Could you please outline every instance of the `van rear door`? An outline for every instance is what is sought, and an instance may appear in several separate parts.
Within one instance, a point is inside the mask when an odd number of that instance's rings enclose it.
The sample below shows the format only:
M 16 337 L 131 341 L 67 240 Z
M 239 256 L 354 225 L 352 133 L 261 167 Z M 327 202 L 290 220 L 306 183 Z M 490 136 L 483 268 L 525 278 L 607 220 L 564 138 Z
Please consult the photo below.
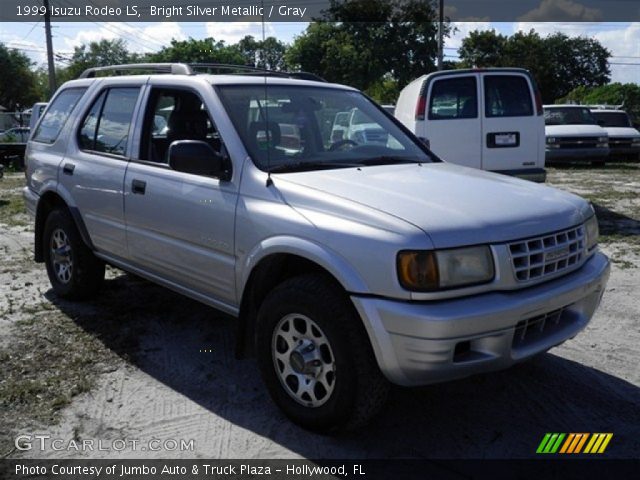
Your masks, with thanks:
M 431 149 L 439 156 L 446 161 L 457 164 L 481 169 L 481 125 L 479 96 L 480 90 L 478 74 L 474 73 L 466 73 L 458 75 L 452 74 L 440 79 L 436 79 L 428 83 L 426 121 L 422 122 L 426 127 L 423 133 L 417 132 L 418 136 L 424 137 L 429 140 Z
M 482 146 L 482 169 L 515 173 L 514 170 L 544 168 L 544 117 L 538 114 L 535 96 L 535 86 L 527 74 L 516 72 L 487 72 L 482 74 Z

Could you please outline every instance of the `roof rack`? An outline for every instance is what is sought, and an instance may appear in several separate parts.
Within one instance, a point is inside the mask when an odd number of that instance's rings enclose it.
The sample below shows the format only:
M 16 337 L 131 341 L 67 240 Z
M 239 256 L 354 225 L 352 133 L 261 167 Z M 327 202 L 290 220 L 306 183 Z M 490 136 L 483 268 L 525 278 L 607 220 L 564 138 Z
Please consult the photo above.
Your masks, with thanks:
M 111 72 L 115 73 L 129 71 L 145 71 L 157 73 L 164 73 L 178 75 L 178 74 L 189 75 L 194 74 L 188 65 L 179 63 L 141 63 L 139 64 L 128 64 L 88 68 L 78 78 L 92 78 L 96 77 L 98 73 L 105 72 Z
M 78 78 L 95 78 L 99 73 L 106 72 L 110 72 L 116 74 L 123 72 L 141 71 L 177 75 L 196 75 L 198 70 L 205 70 L 209 73 L 221 74 L 223 72 L 234 72 L 234 74 L 248 75 L 269 76 L 327 82 L 323 78 L 308 72 L 289 72 L 269 70 L 251 66 L 216 63 L 194 63 L 190 64 L 180 63 L 140 63 L 88 68 Z

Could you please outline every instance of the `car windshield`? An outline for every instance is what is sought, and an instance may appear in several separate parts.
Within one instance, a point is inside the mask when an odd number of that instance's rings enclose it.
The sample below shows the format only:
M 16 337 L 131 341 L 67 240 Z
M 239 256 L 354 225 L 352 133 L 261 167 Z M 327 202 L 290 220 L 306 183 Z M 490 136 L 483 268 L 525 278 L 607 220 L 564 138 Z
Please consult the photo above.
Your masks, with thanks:
M 609 127 L 632 127 L 630 120 L 628 116 L 625 112 L 591 112 L 596 119 L 602 126 Z
M 552 108 L 544 108 L 545 125 L 594 125 L 598 123 L 588 108 L 584 108 L 568 107 L 564 108 L 560 107 L 556 107 Z
M 425 150 L 388 118 L 369 100 L 358 92 L 334 88 L 284 85 L 222 85 L 218 87 L 221 98 L 235 127 L 255 164 L 264 171 L 281 172 L 400 163 L 427 162 L 433 161 Z M 344 112 L 351 112 L 358 117 L 358 128 L 347 127 L 339 130 L 334 127 L 344 124 Z

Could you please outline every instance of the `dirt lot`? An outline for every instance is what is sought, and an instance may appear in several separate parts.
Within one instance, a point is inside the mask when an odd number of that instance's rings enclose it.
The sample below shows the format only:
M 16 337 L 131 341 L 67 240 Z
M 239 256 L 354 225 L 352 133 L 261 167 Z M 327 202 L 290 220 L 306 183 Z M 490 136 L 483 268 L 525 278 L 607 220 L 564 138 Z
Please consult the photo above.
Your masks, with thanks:
M 151 439 L 194 440 L 194 451 L 133 451 L 129 443 L 124 451 L 32 450 L 28 457 L 53 457 L 316 458 L 482 458 L 531 457 L 545 432 L 614 432 L 607 457 L 638 458 L 640 443 L 640 164 L 589 168 L 550 169 L 549 184 L 584 195 L 596 204 L 601 223 L 602 249 L 614 259 L 612 274 L 602 305 L 587 330 L 573 340 L 532 361 L 503 372 L 420 389 L 394 389 L 384 413 L 368 428 L 335 438 L 314 435 L 291 425 L 268 399 L 253 360 L 236 361 L 233 357 L 234 322 L 220 313 L 134 277 L 110 269 L 103 294 L 96 301 L 74 304 L 59 300 L 51 292 L 43 266 L 31 262 L 32 231 L 19 194 L 24 176 L 9 173 L 0 183 L 0 455 L 21 456 L 12 446 L 16 434 L 46 434 L 64 441 L 93 439 L 109 446 L 114 439 L 137 439 L 143 447 Z

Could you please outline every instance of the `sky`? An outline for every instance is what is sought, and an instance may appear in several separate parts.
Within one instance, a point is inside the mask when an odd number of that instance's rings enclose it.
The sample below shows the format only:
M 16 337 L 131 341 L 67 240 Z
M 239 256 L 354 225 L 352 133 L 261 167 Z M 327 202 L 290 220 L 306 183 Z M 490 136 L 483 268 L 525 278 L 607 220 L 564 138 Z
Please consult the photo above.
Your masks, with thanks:
M 121 38 L 126 41 L 129 49 L 136 52 L 156 51 L 169 43 L 171 39 L 185 40 L 191 37 L 198 39 L 210 37 L 233 44 L 248 34 L 261 39 L 264 27 L 258 22 L 250 23 L 212 22 L 208 23 L 173 22 L 143 23 L 91 23 L 53 22 L 54 50 L 61 58 L 70 57 L 74 47 L 96 40 Z M 522 22 L 502 23 L 478 22 L 456 22 L 457 32 L 450 38 L 446 39 L 445 48 L 446 59 L 455 60 L 463 38 L 472 30 L 494 30 L 509 35 L 521 30 L 526 31 L 533 29 L 544 35 L 562 32 L 571 36 L 588 36 L 598 40 L 611 51 L 611 82 L 640 83 L 640 23 L 593 23 L 577 22 L 555 23 L 526 23 Z M 0 42 L 23 51 L 39 64 L 45 64 L 44 31 L 42 22 L 0 23 Z M 286 43 L 290 43 L 306 29 L 307 23 L 265 23 L 265 36 L 273 36 Z

